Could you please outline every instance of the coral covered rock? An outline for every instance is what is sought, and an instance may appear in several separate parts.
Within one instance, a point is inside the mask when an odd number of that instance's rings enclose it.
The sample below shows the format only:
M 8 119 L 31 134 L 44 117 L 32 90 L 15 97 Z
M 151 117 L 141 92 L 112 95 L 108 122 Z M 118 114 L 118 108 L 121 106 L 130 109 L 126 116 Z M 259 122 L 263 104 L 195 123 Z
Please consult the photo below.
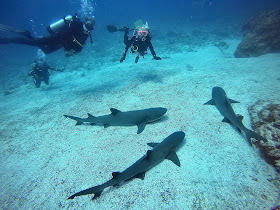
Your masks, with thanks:
M 266 143 L 258 142 L 257 145 L 261 152 L 268 162 L 274 165 L 280 173 L 280 104 L 275 104 L 259 101 L 248 109 L 251 117 L 252 124 L 252 128 L 260 135 L 266 138 L 269 141 Z
M 242 28 L 243 36 L 243 40 L 238 46 L 234 54 L 235 57 L 254 57 L 273 52 L 280 52 L 280 9 L 276 9 L 271 11 L 263 12 L 255 17 L 250 19 Z

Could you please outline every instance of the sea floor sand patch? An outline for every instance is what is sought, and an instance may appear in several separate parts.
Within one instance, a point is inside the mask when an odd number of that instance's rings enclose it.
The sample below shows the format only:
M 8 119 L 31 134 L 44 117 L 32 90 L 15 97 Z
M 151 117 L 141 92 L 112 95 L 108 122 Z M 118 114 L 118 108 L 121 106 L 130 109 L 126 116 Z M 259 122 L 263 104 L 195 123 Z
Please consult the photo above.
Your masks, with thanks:
M 0 143 L 1 159 L 0 173 L 2 181 L 0 199 L 1 207 L 9 209 L 19 208 L 26 209 L 34 208 L 107 209 L 129 208 L 134 209 L 145 208 L 214 209 L 218 208 L 255 209 L 269 208 L 279 204 L 279 189 L 270 181 L 278 177 L 275 169 L 263 160 L 257 150 L 249 145 L 244 135 L 239 133 L 231 126 L 221 122 L 223 118 L 215 107 L 203 106 L 211 97 L 211 88 L 220 85 L 227 93 L 228 97 L 241 102 L 233 105 L 235 112 L 244 116 L 244 125 L 250 129 L 250 118 L 247 108 L 258 100 L 273 100 L 279 98 L 279 54 L 272 54 L 250 59 L 238 59 L 225 57 L 216 49 L 206 58 L 202 48 L 196 52 L 181 52 L 161 61 L 141 60 L 137 65 L 130 63 L 134 59 L 128 60 L 124 64 L 114 63 L 101 68 L 98 72 L 80 69 L 86 76 L 72 72 L 53 75 L 52 88 L 44 87 L 40 90 L 33 88 L 32 84 L 22 86 L 15 92 L 7 96 L 2 95 L 0 131 L 1 139 Z M 115 171 L 123 171 L 141 157 L 149 149 L 148 142 L 160 142 L 166 137 L 179 129 L 186 133 L 185 142 L 177 153 L 181 163 L 180 169 L 167 159 L 148 172 L 144 180 L 132 180 L 119 187 L 106 189 L 98 200 L 91 201 L 91 196 L 82 196 L 70 201 L 66 200 L 71 194 L 95 185 L 101 184 L 111 178 L 111 173 Z M 154 107 L 161 106 L 167 108 L 167 119 L 147 125 L 143 133 L 136 135 L 137 127 L 110 127 L 105 129 L 98 126 L 74 126 L 75 123 L 64 118 L 63 114 L 71 114 L 85 117 L 87 112 L 96 115 L 108 114 L 111 107 L 126 111 Z M 64 77 L 68 79 L 64 87 L 59 81 L 63 81 Z M 148 68 L 141 66 L 145 62 Z M 212 47 L 206 51 L 211 52 Z

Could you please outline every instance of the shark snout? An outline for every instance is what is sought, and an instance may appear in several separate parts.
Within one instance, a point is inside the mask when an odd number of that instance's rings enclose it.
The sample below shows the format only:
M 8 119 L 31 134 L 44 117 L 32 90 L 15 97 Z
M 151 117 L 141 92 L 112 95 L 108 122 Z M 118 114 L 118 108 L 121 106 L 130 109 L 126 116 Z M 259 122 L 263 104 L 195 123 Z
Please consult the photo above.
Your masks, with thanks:
M 152 118 L 154 119 L 151 119 L 152 121 L 160 119 L 167 111 L 167 109 L 166 108 L 158 107 L 160 108 L 155 108 L 153 111 Z
M 161 113 L 161 117 L 163 115 L 167 112 L 167 109 L 165 108 L 159 108 L 159 112 Z

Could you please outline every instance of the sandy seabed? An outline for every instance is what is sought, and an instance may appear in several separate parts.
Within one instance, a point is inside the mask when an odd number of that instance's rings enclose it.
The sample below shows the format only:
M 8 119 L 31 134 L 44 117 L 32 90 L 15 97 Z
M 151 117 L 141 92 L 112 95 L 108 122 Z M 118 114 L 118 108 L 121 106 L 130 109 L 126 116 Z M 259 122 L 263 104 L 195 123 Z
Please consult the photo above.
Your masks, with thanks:
M 228 97 L 241 102 L 233 105 L 235 112 L 244 116 L 244 125 L 251 129 L 248 108 L 258 100 L 279 102 L 280 85 L 280 63 L 279 54 L 269 54 L 255 58 L 237 59 L 232 56 L 238 40 L 227 40 L 230 47 L 226 50 L 220 50 L 214 46 L 204 46 L 193 52 L 181 48 L 181 52 L 160 53 L 160 47 L 156 50 L 162 61 L 152 60 L 150 54 L 134 65 L 134 55 L 129 55 L 122 65 L 117 60 L 97 64 L 89 60 L 70 72 L 71 66 L 79 66 L 80 62 L 78 58 L 68 65 L 64 73 L 52 73 L 51 78 L 51 85 L 35 89 L 32 83 L 18 87 L 12 94 L 0 96 L 1 104 L 0 138 L 1 166 L 0 204 L 2 209 L 57 209 L 61 208 L 78 209 L 207 209 L 267 209 L 280 204 L 279 197 L 280 190 L 272 181 L 278 177 L 274 168 L 263 160 L 257 149 L 250 146 L 245 137 L 228 124 L 221 122 L 223 118 L 215 106 L 203 106 L 211 97 L 212 87 L 221 86 L 226 92 Z M 177 153 L 181 163 L 180 168 L 167 159 L 149 171 L 144 180 L 134 179 L 118 187 L 107 188 L 97 200 L 91 201 L 92 196 L 81 196 L 71 200 L 66 200 L 70 195 L 90 187 L 101 184 L 111 179 L 111 173 L 124 170 L 145 154 L 149 148 L 147 142 L 160 142 L 173 132 L 182 130 L 186 133 L 185 141 Z M 166 117 L 159 121 L 148 125 L 141 134 L 136 135 L 137 127 L 112 127 L 106 128 L 86 125 L 76 126 L 74 121 L 63 117 L 64 114 L 86 117 L 88 112 L 96 116 L 108 114 L 111 107 L 124 111 L 150 108 L 159 106 L 167 108 Z

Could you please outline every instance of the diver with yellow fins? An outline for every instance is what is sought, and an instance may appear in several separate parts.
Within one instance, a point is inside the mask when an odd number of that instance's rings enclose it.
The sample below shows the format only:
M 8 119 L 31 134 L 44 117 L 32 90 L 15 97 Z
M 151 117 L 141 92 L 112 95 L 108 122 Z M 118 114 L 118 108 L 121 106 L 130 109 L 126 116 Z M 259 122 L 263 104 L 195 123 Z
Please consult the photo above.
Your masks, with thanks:
M 37 46 L 46 54 L 51 53 L 63 47 L 66 52 L 67 50 L 66 56 L 70 56 L 82 50 L 88 37 L 90 37 L 91 44 L 93 43 L 91 35 L 91 31 L 93 30 L 95 23 L 94 17 L 87 17 L 84 22 L 81 21 L 76 14 L 74 15 L 69 15 L 55 22 L 47 27 L 47 29 L 50 34 L 49 36 L 39 37 L 33 37 L 29 31 L 25 30 L 14 29 L 14 28 L 0 24 L 0 31 L 15 33 L 22 36 L 19 37 L 7 38 L 0 38 L 0 44 L 6 44 L 10 43 L 23 44 L 33 46 Z
M 147 54 L 147 49 L 149 48 L 155 60 L 161 60 L 161 58 L 157 56 L 154 50 L 153 46 L 151 42 L 151 38 L 152 38 L 149 27 L 147 21 L 144 25 L 141 20 L 140 20 L 135 23 L 135 25 L 139 25 L 134 29 L 133 35 L 130 40 L 129 37 L 129 31 L 130 31 L 128 27 L 118 28 L 112 25 L 108 25 L 107 28 L 108 32 L 124 31 L 124 43 L 126 46 L 123 54 L 121 59 L 120 60 L 121 63 L 125 60 L 128 49 L 131 48 L 131 53 L 136 53 L 135 63 L 137 63 L 139 59 L 139 56 L 142 56 L 144 58 L 145 54 Z

